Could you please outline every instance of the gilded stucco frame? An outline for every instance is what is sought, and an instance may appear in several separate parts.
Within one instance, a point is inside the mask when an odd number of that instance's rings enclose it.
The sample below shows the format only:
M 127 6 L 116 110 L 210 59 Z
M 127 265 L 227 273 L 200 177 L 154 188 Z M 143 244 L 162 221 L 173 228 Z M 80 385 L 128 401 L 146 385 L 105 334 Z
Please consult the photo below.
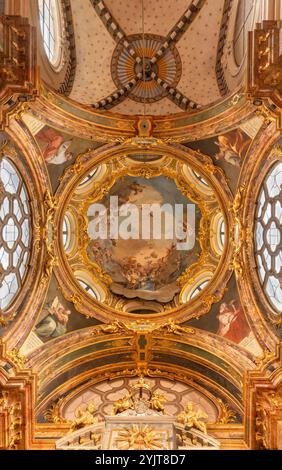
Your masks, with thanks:
M 63 252 L 61 235 L 63 215 L 72 193 L 81 177 L 89 172 L 93 167 L 106 161 L 115 159 L 118 166 L 118 159 L 135 153 L 140 153 L 140 149 L 131 144 L 109 144 L 94 151 L 90 151 L 78 157 L 74 165 L 66 171 L 56 192 L 55 197 L 58 205 L 55 213 L 54 224 L 56 236 L 54 247 L 58 263 L 53 269 L 65 298 L 73 302 L 77 310 L 87 316 L 94 316 L 99 320 L 107 322 L 116 318 L 135 320 L 139 319 L 138 315 L 129 314 L 99 303 L 94 300 L 90 304 L 88 296 L 80 289 L 78 289 Z M 189 318 L 197 317 L 209 311 L 213 303 L 220 300 L 224 293 L 226 284 L 232 273 L 231 265 L 234 247 L 229 241 L 232 236 L 233 222 L 233 213 L 229 210 L 232 205 L 232 195 L 223 172 L 220 168 L 214 166 L 210 158 L 198 152 L 193 151 L 179 145 L 172 145 L 160 143 L 151 149 L 142 149 L 144 155 L 152 151 L 156 154 L 164 155 L 168 158 L 175 159 L 185 162 L 205 177 L 207 181 L 213 188 L 225 218 L 226 228 L 226 240 L 223 254 L 215 271 L 214 277 L 205 291 L 205 300 L 203 301 L 200 295 L 188 305 L 183 304 L 173 310 L 159 314 L 148 314 L 147 317 L 157 322 L 165 321 L 172 315 L 179 321 L 185 321 Z M 149 177 L 160 172 L 160 169 L 152 170 L 145 163 L 138 165 L 138 174 Z M 95 312 L 92 311 L 95 305 Z

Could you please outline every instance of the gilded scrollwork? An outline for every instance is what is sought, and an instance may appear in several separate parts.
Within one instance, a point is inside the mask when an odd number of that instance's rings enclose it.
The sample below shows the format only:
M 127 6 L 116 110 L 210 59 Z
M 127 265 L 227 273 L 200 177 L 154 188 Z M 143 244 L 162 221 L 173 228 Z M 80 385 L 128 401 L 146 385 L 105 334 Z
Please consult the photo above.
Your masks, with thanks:
M 0 392 L 0 414 L 5 420 L 7 428 L 3 430 L 3 428 L 0 429 L 0 434 L 2 445 L 4 441 L 4 448 L 12 450 L 18 449 L 20 444 L 22 444 L 23 436 L 23 430 L 22 405 L 18 390 L 14 389 L 15 390 L 4 390 Z
M 143 333 L 147 334 L 156 333 L 163 335 L 172 334 L 176 335 L 189 334 L 195 334 L 195 329 L 190 327 L 180 325 L 171 318 L 167 321 L 162 323 L 161 325 L 153 322 L 145 323 L 141 321 L 131 322 L 123 322 L 119 320 L 116 320 L 112 323 L 98 325 L 97 327 L 94 327 L 92 331 L 94 335 L 101 334 L 116 334 L 118 333 L 123 334 L 127 332 L 134 333 Z
M 101 334 L 109 334 L 124 333 L 132 330 L 123 322 L 117 320 L 112 323 L 99 325 L 93 329 L 93 333 L 94 335 Z
M 220 405 L 221 413 L 220 417 L 217 422 L 219 424 L 226 424 L 233 423 L 235 420 L 236 422 L 236 415 L 235 411 L 230 408 L 228 404 L 224 403 L 219 397 L 218 400 L 218 401 Z
M 55 255 L 54 250 L 54 245 L 52 242 L 50 245 L 46 243 L 46 253 L 47 251 L 46 257 L 46 261 L 44 267 L 44 273 L 42 277 L 41 282 L 42 285 L 46 285 L 52 274 L 53 269 L 58 263 L 58 257 Z
M 235 215 L 236 216 L 241 209 L 243 204 L 243 198 L 245 191 L 245 185 L 241 185 L 238 189 L 236 193 L 232 207 L 232 209 Z
M 270 362 L 272 362 L 276 357 L 276 353 L 272 351 L 265 349 L 264 351 L 263 349 L 263 354 L 259 357 L 254 360 L 258 368 L 264 366 Z
M 45 194 L 44 201 L 44 205 L 46 209 L 46 226 L 54 221 L 54 215 L 58 204 L 54 195 L 53 197 L 48 189 Z
M 71 424 L 71 422 L 61 417 L 60 408 L 63 400 L 64 399 L 60 398 L 49 407 L 44 413 L 44 419 L 49 422 L 51 423 L 60 424 Z
M 10 359 L 21 369 L 25 367 L 25 362 L 26 364 L 27 359 L 25 356 L 20 353 L 18 349 L 15 348 L 11 350 L 6 352 L 6 356 Z
M 255 414 L 255 439 L 256 448 L 261 449 L 276 449 L 280 447 L 280 439 L 278 434 L 275 429 L 275 424 L 281 421 L 282 392 L 281 383 L 278 387 L 267 389 L 268 388 L 262 389 L 257 393 L 257 400 Z

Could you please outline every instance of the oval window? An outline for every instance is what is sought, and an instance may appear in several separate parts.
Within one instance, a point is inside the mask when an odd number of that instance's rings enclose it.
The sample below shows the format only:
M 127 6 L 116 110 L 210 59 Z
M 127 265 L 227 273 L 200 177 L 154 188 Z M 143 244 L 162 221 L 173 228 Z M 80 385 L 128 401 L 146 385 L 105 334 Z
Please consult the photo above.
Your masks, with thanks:
M 44 49 L 50 63 L 55 67 L 59 65 L 60 59 L 61 48 L 60 21 L 60 12 L 58 2 L 57 0 L 38 0 L 39 13 L 40 25 L 42 36 Z
M 244 59 L 247 48 L 248 34 L 252 27 L 253 18 L 254 0 L 239 0 L 235 23 L 234 38 L 233 43 L 235 60 L 238 67 L 241 65 Z
M 259 278 L 265 294 L 270 304 L 278 314 L 282 312 L 282 283 L 281 279 L 282 273 L 282 162 L 278 162 L 272 166 L 263 183 L 258 197 L 255 230 L 255 253 Z
M 11 161 L 7 157 L 2 157 L 0 164 L 0 241 L 0 307 L 2 311 L 8 308 L 20 290 L 23 283 L 29 260 L 31 239 L 30 220 L 31 220 L 29 203 L 26 188 L 19 173 Z

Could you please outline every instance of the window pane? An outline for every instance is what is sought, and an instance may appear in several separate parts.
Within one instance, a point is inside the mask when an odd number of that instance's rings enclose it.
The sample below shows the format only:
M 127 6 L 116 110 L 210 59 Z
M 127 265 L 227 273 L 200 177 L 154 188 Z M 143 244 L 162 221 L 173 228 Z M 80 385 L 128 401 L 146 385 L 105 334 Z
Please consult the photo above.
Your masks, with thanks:
M 28 264 L 30 248 L 30 208 L 28 203 L 26 190 L 23 182 L 17 170 L 11 161 L 7 158 L 3 157 L 0 163 L 0 177 L 4 192 L 4 198 L 0 206 L 0 267 L 4 273 L 0 290 L 0 309 L 5 310 L 11 303 L 21 287 Z
M 57 56 L 56 51 L 59 51 L 59 42 L 60 38 L 59 33 L 59 26 L 58 22 L 59 14 L 57 2 L 56 0 L 39 0 L 38 3 L 41 30 L 45 52 L 50 62 L 54 65 L 57 60 Z
M 271 305 L 278 313 L 282 313 L 282 286 L 281 282 L 282 262 L 282 255 L 281 248 L 282 238 L 281 217 L 282 171 L 282 163 L 280 162 L 274 165 L 266 177 L 259 195 L 257 203 L 257 211 L 255 229 L 255 251 L 259 277 L 266 295 Z
M 97 295 L 93 288 L 87 284 L 87 283 L 82 280 L 78 279 L 79 284 L 81 285 L 86 292 L 96 299 L 97 299 Z

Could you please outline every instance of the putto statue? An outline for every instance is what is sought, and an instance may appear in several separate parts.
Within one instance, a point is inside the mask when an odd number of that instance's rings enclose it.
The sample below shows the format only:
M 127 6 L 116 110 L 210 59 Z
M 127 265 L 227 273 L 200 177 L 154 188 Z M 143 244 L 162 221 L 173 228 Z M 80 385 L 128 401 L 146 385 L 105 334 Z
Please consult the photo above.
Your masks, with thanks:
M 156 411 L 160 412 L 164 414 L 165 413 L 165 409 L 164 405 L 167 401 L 166 397 L 164 395 L 157 392 L 154 392 L 152 395 L 150 402 L 150 408 Z
M 84 410 L 79 406 L 75 412 L 76 418 L 72 423 L 71 425 L 70 432 L 72 432 L 87 426 L 98 423 L 98 417 L 95 417 L 94 414 L 97 410 L 96 407 L 93 402 L 89 402 L 87 405 L 85 410 Z
M 132 395 L 131 393 L 127 393 L 125 396 L 117 400 L 113 406 L 112 415 L 116 415 L 125 411 L 129 409 L 133 409 Z
M 188 402 L 186 406 L 184 411 L 180 413 L 177 417 L 177 421 L 185 426 L 185 428 L 193 428 L 197 429 L 205 434 L 207 434 L 207 428 L 205 422 L 202 421 L 202 419 L 208 418 L 208 415 L 204 412 L 200 410 L 196 411 L 194 409 L 194 405 L 192 402 Z

